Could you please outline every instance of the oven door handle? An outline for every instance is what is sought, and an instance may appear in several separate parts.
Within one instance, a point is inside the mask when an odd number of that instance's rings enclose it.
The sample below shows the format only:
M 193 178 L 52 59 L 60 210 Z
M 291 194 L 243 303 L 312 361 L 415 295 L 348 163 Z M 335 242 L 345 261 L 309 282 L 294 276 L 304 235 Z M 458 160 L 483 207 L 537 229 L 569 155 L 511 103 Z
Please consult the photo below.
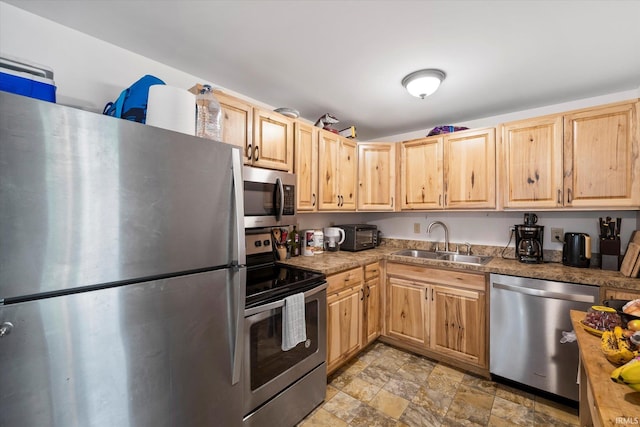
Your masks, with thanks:
M 267 311 L 276 309 L 285 306 L 285 300 L 283 299 L 255 307 L 253 307 L 245 310 L 244 315 L 246 317 L 261 313 Z M 324 281 L 322 284 L 307 291 L 304 294 L 305 299 L 314 295 L 326 289 L 328 284 Z

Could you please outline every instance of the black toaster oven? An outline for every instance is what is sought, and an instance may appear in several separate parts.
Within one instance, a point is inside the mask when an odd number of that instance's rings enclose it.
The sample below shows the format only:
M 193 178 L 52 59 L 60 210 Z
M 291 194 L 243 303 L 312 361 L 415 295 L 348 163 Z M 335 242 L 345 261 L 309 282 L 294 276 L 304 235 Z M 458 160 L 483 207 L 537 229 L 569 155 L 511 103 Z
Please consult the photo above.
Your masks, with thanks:
M 362 224 L 348 224 L 344 225 L 336 225 L 345 231 L 345 240 L 340 246 L 340 250 L 351 251 L 357 251 L 374 248 L 378 245 L 377 234 L 378 229 L 376 225 Z

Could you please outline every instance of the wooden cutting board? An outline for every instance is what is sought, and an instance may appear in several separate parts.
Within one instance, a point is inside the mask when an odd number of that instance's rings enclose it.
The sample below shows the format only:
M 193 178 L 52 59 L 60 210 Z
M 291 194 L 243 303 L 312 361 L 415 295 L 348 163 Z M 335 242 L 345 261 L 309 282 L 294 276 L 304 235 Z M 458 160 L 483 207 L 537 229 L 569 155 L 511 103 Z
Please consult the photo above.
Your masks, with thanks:
M 635 278 L 640 277 L 640 256 L 638 256 L 638 257 L 636 260 L 635 265 L 631 273 L 630 277 L 634 277 Z
M 637 277 L 640 266 L 638 259 L 640 255 L 640 245 L 631 241 L 628 246 L 622 263 L 620 268 L 620 272 L 625 276 L 630 277 Z M 635 275 L 631 274 L 635 271 Z M 636 265 L 639 267 L 636 269 Z

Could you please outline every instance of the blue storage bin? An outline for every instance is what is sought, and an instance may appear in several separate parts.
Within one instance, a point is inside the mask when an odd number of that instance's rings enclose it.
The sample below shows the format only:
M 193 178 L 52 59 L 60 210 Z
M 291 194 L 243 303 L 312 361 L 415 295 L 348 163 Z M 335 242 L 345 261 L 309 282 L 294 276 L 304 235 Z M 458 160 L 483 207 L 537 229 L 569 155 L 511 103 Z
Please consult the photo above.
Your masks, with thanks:
M 53 71 L 45 67 L 34 64 L 17 58 L 7 57 L 0 57 L 0 90 L 16 94 L 56 103 L 56 88 L 53 79 Z

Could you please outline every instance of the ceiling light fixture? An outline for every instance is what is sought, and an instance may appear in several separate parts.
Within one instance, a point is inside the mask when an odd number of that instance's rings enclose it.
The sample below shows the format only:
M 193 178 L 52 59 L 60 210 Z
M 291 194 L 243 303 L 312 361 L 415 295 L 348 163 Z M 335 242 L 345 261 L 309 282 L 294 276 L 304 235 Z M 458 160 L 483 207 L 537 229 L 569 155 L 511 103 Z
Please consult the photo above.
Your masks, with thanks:
M 424 99 L 425 97 L 434 93 L 445 78 L 445 73 L 440 70 L 434 69 L 425 69 L 410 73 L 410 74 L 403 78 L 402 84 L 411 95 Z

